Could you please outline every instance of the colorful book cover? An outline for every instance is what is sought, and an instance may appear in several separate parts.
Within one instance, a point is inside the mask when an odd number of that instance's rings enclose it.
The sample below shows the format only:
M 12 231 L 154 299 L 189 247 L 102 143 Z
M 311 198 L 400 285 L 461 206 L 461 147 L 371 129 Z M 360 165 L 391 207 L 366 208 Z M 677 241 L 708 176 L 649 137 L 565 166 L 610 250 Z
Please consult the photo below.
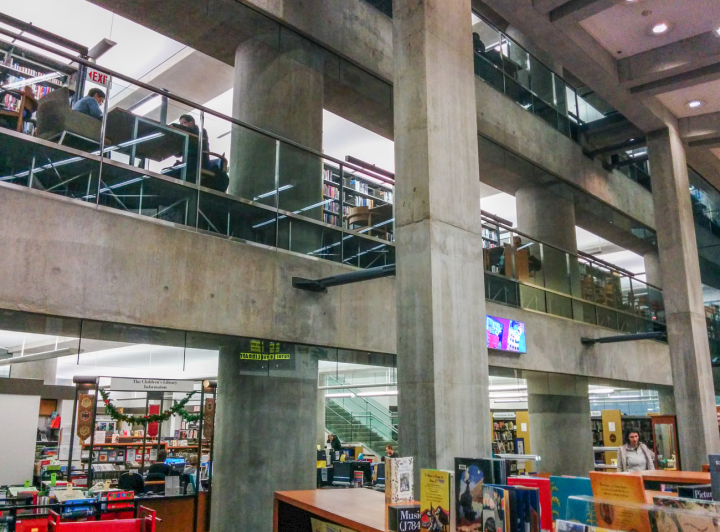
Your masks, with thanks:
M 577 522 L 562 520 L 558 519 L 560 520 L 556 520 L 555 527 L 556 525 L 556 532 L 585 532 L 585 525 Z
M 483 485 L 494 483 L 492 461 L 487 459 L 455 458 L 456 504 L 456 513 L 457 531 L 462 532 L 480 530 L 482 526 L 483 498 Z
M 507 490 L 499 486 L 486 484 L 483 488 L 483 532 L 509 532 L 509 522 L 505 523 L 510 519 L 509 495 Z
M 592 497 L 584 496 L 570 496 L 566 502 L 565 520 L 583 524 L 594 527 L 597 527 L 596 511 L 596 506 L 592 501 Z
M 709 468 L 711 477 L 712 497 L 713 501 L 720 501 L 720 455 L 709 455 Z
M 650 532 L 650 525 L 648 511 L 644 509 L 628 507 L 622 504 L 646 504 L 646 499 L 643 478 L 637 475 L 618 473 L 589 472 L 594 498 L 608 502 L 595 504 L 595 515 L 598 527 L 619 530 L 641 532 Z M 614 501 L 621 504 L 613 504 Z
M 518 529 L 521 532 L 541 532 L 541 511 L 540 492 L 538 488 L 521 486 L 508 486 L 517 491 L 517 516 L 511 507 L 511 513 L 513 513 L 513 518 L 517 520 L 519 524 Z
M 678 485 L 678 497 L 683 498 L 705 500 L 712 500 L 712 488 L 710 484 L 705 485 Z
M 699 531 L 716 532 L 720 529 L 720 503 L 715 501 L 697 500 L 658 496 L 653 498 L 654 508 L 649 511 L 649 515 L 652 532 L 695 532 Z
M 410 501 L 414 500 L 413 485 L 414 485 L 413 464 L 413 457 L 405 457 L 403 458 L 386 458 L 385 466 L 386 470 L 386 475 L 385 492 L 386 502 L 395 503 Z
M 455 529 L 455 516 L 454 503 L 455 499 L 454 488 L 454 473 L 449 471 L 422 469 L 420 483 L 421 498 L 420 523 L 421 528 L 434 532 L 449 532 Z
M 585 477 L 555 476 L 550 476 L 551 502 L 551 516 L 552 520 L 566 520 L 568 498 L 571 496 L 587 496 L 591 497 L 593 494 L 590 479 Z M 589 525 L 594 523 L 585 523 Z
M 536 488 L 539 494 L 540 514 L 541 521 L 540 524 L 542 530 L 552 531 L 552 516 L 551 485 L 550 480 L 546 478 L 526 476 L 520 476 L 518 477 L 510 477 L 508 480 L 508 485 L 513 486 L 520 486 L 532 488 Z

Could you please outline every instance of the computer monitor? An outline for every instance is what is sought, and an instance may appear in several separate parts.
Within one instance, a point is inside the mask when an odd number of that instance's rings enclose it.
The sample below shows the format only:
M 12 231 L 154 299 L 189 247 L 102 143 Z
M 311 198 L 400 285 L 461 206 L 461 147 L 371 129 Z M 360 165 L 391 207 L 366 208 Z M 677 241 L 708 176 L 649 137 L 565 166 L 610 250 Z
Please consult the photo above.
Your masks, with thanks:
M 184 471 L 185 467 L 185 463 L 186 463 L 184 458 L 166 458 L 164 463 L 169 466 L 172 474 L 180 474 Z
M 376 479 L 375 484 L 378 485 L 384 485 L 385 483 L 385 463 L 383 462 L 375 465 L 377 474 L 376 475 Z
M 371 463 L 366 461 L 355 461 L 351 462 L 352 466 L 352 475 L 354 479 L 354 471 L 363 471 L 363 484 L 371 484 L 372 480 Z
M 333 465 L 333 484 L 338 483 L 348 483 L 348 484 L 352 481 L 353 469 L 351 462 L 335 462 Z

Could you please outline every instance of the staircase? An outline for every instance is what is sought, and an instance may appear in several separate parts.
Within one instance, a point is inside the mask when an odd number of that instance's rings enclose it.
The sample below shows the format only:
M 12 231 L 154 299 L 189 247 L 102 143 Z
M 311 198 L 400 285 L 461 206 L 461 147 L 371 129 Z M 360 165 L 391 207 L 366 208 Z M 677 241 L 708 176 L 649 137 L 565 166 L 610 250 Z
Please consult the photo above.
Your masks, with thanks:
M 379 457 L 384 456 L 386 445 L 392 445 L 397 451 L 397 441 L 381 434 L 379 430 L 374 430 L 374 426 L 380 428 L 380 422 L 370 414 L 354 415 L 333 399 L 326 400 L 325 421 L 326 430 L 335 435 L 343 442 L 352 442 L 361 443 L 370 449 Z M 387 428 L 382 426 L 383 432 L 387 432 Z

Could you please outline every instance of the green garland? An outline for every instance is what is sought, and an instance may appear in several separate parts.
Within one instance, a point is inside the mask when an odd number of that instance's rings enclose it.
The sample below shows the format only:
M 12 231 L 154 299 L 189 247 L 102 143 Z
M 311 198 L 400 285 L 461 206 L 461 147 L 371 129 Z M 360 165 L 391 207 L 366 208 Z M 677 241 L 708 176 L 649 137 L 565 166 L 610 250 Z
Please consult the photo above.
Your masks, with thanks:
M 195 422 L 201 419 L 203 413 L 196 413 L 192 414 L 185 410 L 185 406 L 196 391 L 191 392 L 183 399 L 179 402 L 173 402 L 173 406 L 170 409 L 158 414 L 151 414 L 143 416 L 126 415 L 119 412 L 115 406 L 110 401 L 109 394 L 101 387 L 100 392 L 106 407 L 106 412 L 114 421 L 122 421 L 134 425 L 146 425 L 149 423 L 158 423 L 168 420 L 173 414 L 180 415 L 186 422 Z

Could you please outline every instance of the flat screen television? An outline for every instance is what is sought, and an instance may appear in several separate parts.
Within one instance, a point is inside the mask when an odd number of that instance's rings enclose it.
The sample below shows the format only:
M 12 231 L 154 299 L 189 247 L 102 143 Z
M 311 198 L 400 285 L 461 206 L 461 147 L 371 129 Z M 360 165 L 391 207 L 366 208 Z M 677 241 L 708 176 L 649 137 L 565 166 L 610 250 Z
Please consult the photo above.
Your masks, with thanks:
M 524 322 L 491 316 L 487 314 L 486 318 L 487 348 L 519 353 L 527 353 L 525 327 Z

